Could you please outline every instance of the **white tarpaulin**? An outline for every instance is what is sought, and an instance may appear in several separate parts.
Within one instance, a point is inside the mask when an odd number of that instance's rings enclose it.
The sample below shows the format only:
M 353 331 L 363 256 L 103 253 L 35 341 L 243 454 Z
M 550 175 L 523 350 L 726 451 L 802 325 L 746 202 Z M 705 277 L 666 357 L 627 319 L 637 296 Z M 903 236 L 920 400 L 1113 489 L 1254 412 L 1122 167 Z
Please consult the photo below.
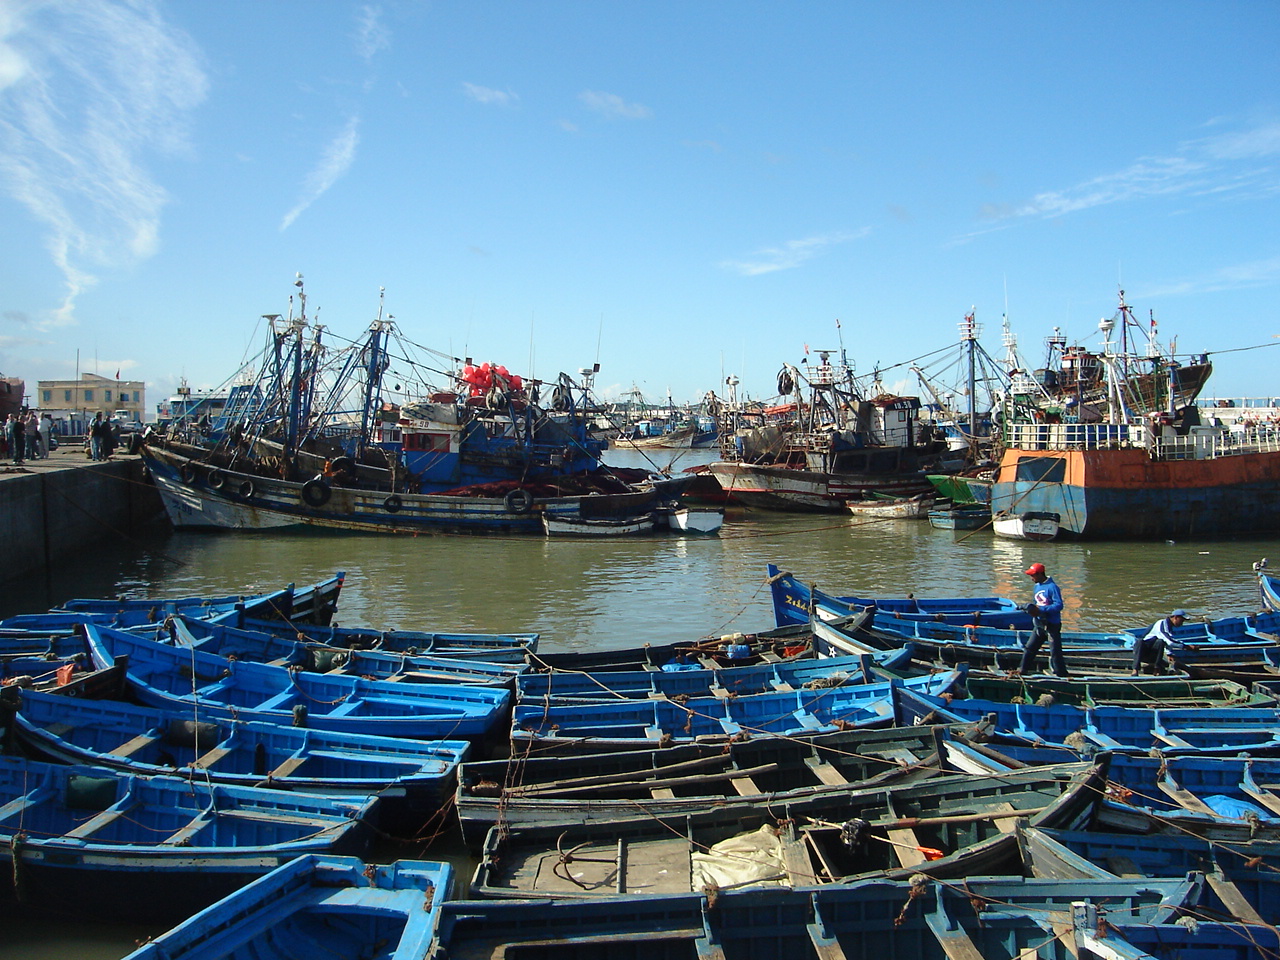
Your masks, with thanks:
M 710 847 L 706 853 L 695 852 L 691 856 L 693 890 L 699 890 L 709 884 L 722 888 L 743 885 L 788 885 L 780 838 L 768 824 L 755 831 L 729 838 Z

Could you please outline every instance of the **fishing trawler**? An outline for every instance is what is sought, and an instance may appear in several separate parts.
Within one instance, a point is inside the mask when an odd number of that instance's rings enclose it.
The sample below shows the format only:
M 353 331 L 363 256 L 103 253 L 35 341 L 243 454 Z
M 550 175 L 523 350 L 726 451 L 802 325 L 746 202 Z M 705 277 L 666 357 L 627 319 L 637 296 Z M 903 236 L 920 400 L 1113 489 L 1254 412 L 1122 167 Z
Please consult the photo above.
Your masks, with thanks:
M 1141 359 L 1127 354 L 1125 336 L 1113 340 L 1113 334 L 1128 329 L 1133 317 L 1122 295 L 1119 315 L 1098 322 L 1105 341 L 1099 358 L 1106 395 L 1100 399 L 1080 389 L 1078 402 L 1056 410 L 1010 401 L 1004 425 L 1005 449 L 992 485 L 991 507 L 994 514 L 1050 513 L 1059 516 L 1058 538 L 1169 538 L 1222 536 L 1280 531 L 1280 430 L 1272 423 L 1231 426 L 1203 424 L 1193 400 L 1203 382 L 1199 373 L 1184 381 L 1183 368 L 1170 353 L 1153 352 Z M 1149 368 L 1144 374 L 1133 373 L 1140 361 Z M 1207 367 L 1207 357 L 1192 366 Z M 1152 407 L 1158 397 L 1163 407 Z
M 605 468 L 600 459 L 607 443 L 588 434 L 586 389 L 566 373 L 550 382 L 522 378 L 502 365 L 450 357 L 406 341 L 381 307 L 365 338 L 334 351 L 323 340 L 324 329 L 308 318 L 301 276 L 287 317 L 270 315 L 268 344 L 253 362 L 258 374 L 239 376 L 219 417 L 197 421 L 177 418 L 163 434 L 150 436 L 142 451 L 174 526 L 258 529 L 299 525 L 383 532 L 463 531 L 543 534 L 545 515 L 554 519 L 603 520 L 637 516 L 678 503 L 687 479 Z M 387 382 L 394 356 L 398 381 Z M 427 363 L 412 358 L 430 353 Z

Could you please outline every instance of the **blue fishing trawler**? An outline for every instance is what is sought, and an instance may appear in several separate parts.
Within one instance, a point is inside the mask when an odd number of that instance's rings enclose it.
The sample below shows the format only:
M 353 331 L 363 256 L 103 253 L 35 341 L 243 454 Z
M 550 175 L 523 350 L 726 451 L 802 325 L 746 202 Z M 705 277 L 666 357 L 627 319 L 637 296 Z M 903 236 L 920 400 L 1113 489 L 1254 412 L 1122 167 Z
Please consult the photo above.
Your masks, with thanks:
M 381 306 L 364 340 L 333 351 L 323 341 L 323 330 L 307 315 L 305 294 L 299 277 L 297 309 L 286 318 L 271 316 L 268 345 L 251 363 L 257 379 L 233 390 L 221 417 L 204 421 L 175 420 L 162 435 L 151 435 L 142 450 L 172 523 L 179 527 L 263 529 L 298 525 L 380 532 L 452 531 L 542 534 L 544 518 L 590 520 L 636 517 L 678 502 L 689 480 L 604 468 L 601 458 L 607 444 L 589 433 L 589 375 L 578 381 L 563 372 L 553 381 L 526 380 L 503 365 L 445 356 L 404 340 Z M 399 382 L 388 382 L 393 356 Z M 433 353 L 422 363 L 410 358 Z

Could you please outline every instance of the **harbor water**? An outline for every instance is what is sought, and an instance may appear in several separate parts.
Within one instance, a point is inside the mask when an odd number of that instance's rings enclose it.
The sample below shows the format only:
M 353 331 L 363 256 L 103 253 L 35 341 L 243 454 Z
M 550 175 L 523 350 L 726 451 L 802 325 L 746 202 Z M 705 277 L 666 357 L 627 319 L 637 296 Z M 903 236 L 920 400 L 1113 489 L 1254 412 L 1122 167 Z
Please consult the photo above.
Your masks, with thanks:
M 661 536 L 597 540 L 444 536 L 398 537 L 296 532 L 219 534 L 159 531 L 142 540 L 120 541 L 24 584 L 10 584 L 0 598 L 0 616 L 42 610 L 73 596 L 172 596 L 261 592 L 292 582 L 307 584 L 346 572 L 336 620 L 344 625 L 399 629 L 539 633 L 541 651 L 589 650 L 691 640 L 773 627 L 765 567 L 770 561 L 829 592 L 867 596 L 1002 596 L 1030 599 L 1027 565 L 1042 561 L 1064 592 L 1066 628 L 1100 630 L 1147 624 L 1181 606 L 1194 617 L 1218 617 L 1256 611 L 1260 603 L 1251 564 L 1272 554 L 1280 559 L 1280 539 L 1138 543 L 1040 543 L 1000 540 L 987 531 L 955 533 L 932 529 L 926 520 L 863 520 L 841 515 L 784 515 L 731 508 L 719 536 Z M 79 925 L 7 924 L 1 956 L 24 959 L 119 958 L 154 930 Z M 437 844 L 387 852 L 394 857 L 456 858 L 456 842 L 446 837 Z M 610 452 L 615 465 L 634 466 L 636 454 Z M 693 462 L 687 454 L 675 464 L 678 469 Z

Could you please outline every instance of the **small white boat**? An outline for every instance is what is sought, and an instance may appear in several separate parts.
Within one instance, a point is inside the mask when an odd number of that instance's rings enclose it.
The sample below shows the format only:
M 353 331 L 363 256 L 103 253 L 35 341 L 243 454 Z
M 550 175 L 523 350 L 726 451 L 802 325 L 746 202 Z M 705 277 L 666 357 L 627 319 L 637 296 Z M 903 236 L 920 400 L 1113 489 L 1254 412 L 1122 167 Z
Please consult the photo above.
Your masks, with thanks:
M 713 508 L 697 508 L 681 507 L 670 511 L 660 513 L 660 519 L 665 519 L 667 525 L 671 531 L 700 534 L 710 534 L 718 532 L 724 522 L 724 510 Z
M 917 519 L 926 517 L 935 500 L 932 495 L 922 494 L 907 498 L 862 499 L 846 501 L 846 505 L 852 514 L 859 517 L 881 519 Z
M 652 513 L 630 518 L 619 518 L 586 519 L 574 516 L 558 516 L 542 513 L 543 528 L 548 536 L 578 536 L 585 537 L 622 536 L 648 533 L 654 529 L 655 519 Z
M 1060 516 L 1056 513 L 1030 511 L 1019 514 L 1010 514 L 1002 511 L 992 517 L 992 529 L 995 534 L 1006 538 L 1039 541 L 1047 541 L 1055 538 L 1059 532 Z

